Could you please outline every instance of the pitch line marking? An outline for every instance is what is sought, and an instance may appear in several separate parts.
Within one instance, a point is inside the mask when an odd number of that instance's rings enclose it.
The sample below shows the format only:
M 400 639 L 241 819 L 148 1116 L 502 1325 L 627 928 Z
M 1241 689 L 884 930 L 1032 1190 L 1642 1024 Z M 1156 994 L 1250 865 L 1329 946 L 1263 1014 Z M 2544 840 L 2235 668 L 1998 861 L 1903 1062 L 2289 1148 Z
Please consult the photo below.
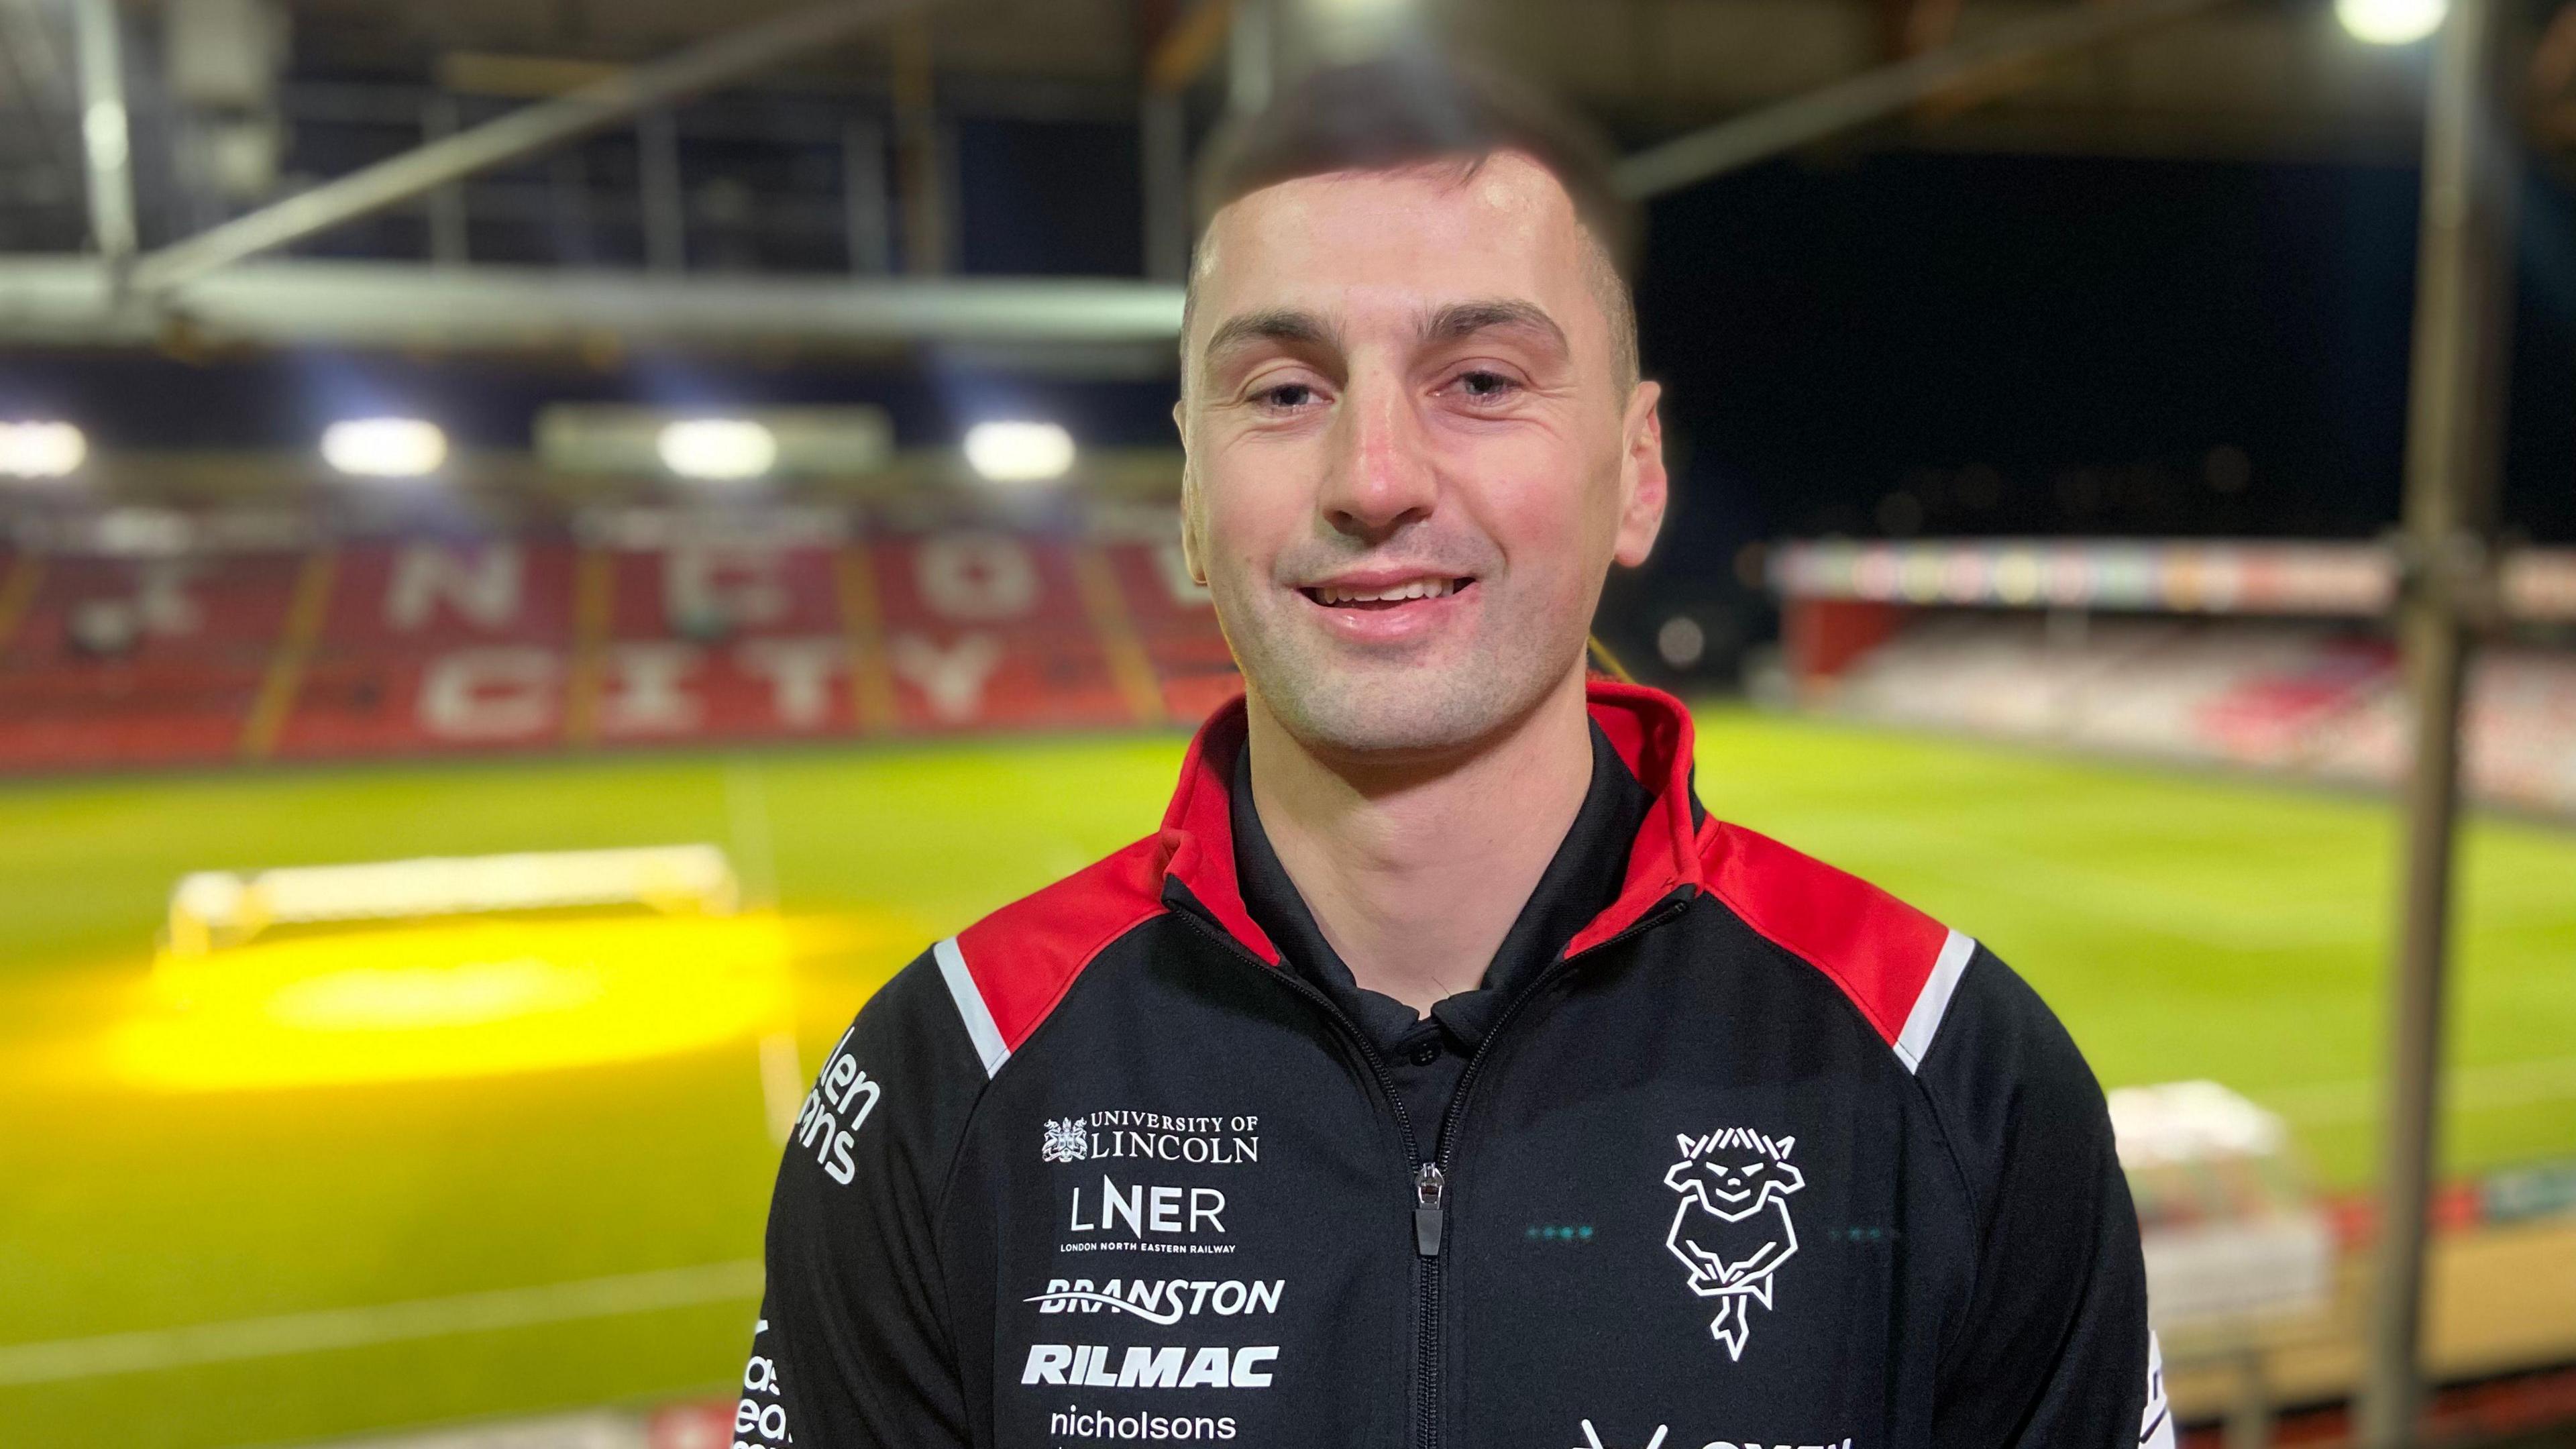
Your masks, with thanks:
M 2444 1108 L 2450 1111 L 2484 1112 L 2576 1098 L 2576 1056 L 2454 1068 L 2446 1075 Z M 2300 1126 L 2318 1126 L 2367 1121 L 2377 1117 L 2382 1084 L 2375 1080 L 2360 1079 L 2254 1092 L 2256 1098 Z
M 34 1384 L 309 1353 L 757 1299 L 763 1287 L 763 1267 L 755 1258 L 680 1268 L 417 1300 L 69 1339 L 0 1345 L 0 1385 Z

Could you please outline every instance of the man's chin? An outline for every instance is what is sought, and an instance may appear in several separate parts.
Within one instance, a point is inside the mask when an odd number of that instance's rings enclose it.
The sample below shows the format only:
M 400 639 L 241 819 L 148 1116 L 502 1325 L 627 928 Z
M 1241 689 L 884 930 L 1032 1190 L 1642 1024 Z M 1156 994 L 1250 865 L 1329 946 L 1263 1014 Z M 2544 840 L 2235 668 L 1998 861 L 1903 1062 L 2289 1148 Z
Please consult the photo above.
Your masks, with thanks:
M 1320 671 L 1315 678 L 1289 683 L 1285 689 L 1255 687 L 1265 705 L 1292 737 L 1313 754 L 1397 758 L 1435 756 L 1473 748 L 1524 715 L 1535 701 L 1491 668 L 1370 662 Z

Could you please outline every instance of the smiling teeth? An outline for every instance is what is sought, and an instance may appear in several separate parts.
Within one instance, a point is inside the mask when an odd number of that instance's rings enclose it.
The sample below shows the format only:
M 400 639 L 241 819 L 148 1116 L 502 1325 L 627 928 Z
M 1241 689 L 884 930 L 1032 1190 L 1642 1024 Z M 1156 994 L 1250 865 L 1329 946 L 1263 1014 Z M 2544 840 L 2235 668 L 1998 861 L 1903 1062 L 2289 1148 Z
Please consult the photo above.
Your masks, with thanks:
M 1319 601 L 1327 605 L 1362 602 L 1398 601 L 1444 597 L 1455 592 L 1455 581 L 1447 578 L 1416 580 L 1405 584 L 1372 590 L 1366 590 L 1334 586 L 1319 586 L 1315 591 Z

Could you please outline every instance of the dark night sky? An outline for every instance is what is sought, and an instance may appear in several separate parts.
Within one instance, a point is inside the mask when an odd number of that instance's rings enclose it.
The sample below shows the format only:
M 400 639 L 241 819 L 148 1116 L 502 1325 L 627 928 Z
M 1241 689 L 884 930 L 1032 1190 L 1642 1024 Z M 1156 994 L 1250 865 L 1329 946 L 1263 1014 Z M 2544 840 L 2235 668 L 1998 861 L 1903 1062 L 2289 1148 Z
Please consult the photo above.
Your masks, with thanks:
M 1781 163 L 1679 196 L 1657 208 L 1642 299 L 1649 357 L 1672 391 L 1671 419 L 1692 437 L 1695 477 L 1738 493 L 1767 528 L 1879 532 L 1875 504 L 1892 490 L 1929 491 L 1926 531 L 2249 532 L 2366 537 L 2397 517 L 2418 194 L 2412 169 L 1887 155 L 1829 169 Z M 2526 188 L 2506 518 L 2540 537 L 2576 540 L 2576 231 L 2569 193 L 2535 176 Z M 1982 509 L 1955 498 L 1955 470 L 1975 463 L 2001 475 L 2000 498 Z M 2208 487 L 2203 460 L 2222 445 L 2243 451 L 2248 468 L 2233 495 Z

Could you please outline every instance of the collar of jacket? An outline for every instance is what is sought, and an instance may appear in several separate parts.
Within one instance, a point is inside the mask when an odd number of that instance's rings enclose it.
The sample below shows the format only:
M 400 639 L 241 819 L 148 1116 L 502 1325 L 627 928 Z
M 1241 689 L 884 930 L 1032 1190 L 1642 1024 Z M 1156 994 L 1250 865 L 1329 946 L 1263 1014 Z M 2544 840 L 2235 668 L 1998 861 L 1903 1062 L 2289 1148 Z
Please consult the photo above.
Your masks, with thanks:
M 1687 709 L 1670 694 L 1640 686 L 1594 680 L 1587 687 L 1587 709 L 1632 773 L 1656 798 L 1630 848 L 1626 877 L 1617 899 L 1572 939 L 1565 954 L 1574 955 L 1619 934 L 1676 891 L 1699 891 L 1705 884 L 1698 835 L 1704 822 L 1692 792 L 1693 728 Z M 1266 964 L 1279 965 L 1282 955 L 1247 912 L 1236 871 L 1230 802 L 1233 764 L 1246 739 L 1246 704 L 1239 695 L 1212 714 L 1195 735 L 1157 838 L 1164 898 L 1178 909 L 1194 907 Z

